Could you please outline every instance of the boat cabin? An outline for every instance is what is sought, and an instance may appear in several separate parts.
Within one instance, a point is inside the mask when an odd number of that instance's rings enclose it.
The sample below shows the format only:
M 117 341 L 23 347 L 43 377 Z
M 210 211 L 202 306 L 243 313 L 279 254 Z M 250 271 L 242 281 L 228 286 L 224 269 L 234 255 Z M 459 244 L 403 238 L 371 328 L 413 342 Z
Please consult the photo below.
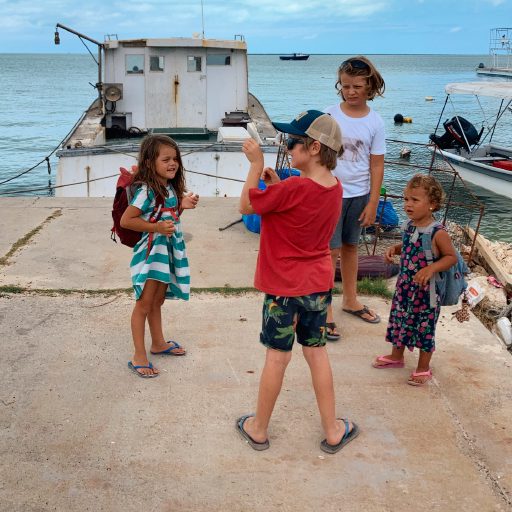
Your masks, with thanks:
M 105 106 L 105 126 L 108 132 L 125 131 L 133 133 L 149 130 L 168 133 L 190 133 L 196 136 L 203 132 L 218 131 L 227 112 L 248 112 L 248 76 L 247 49 L 245 41 L 240 35 L 238 40 L 218 40 L 195 38 L 108 40 L 103 43 L 104 53 L 104 72 L 103 95 Z

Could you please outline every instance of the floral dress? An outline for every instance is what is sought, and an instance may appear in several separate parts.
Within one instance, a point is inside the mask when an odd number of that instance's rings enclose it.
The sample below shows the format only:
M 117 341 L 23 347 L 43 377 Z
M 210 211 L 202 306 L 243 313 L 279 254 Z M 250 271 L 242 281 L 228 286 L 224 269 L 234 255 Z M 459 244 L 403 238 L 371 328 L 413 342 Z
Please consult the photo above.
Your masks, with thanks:
M 428 230 L 430 226 L 423 228 L 414 226 L 410 222 L 405 228 L 402 241 L 402 250 L 400 260 L 400 269 L 393 298 L 385 340 L 400 348 L 406 346 L 411 351 L 416 347 L 425 352 L 433 352 L 435 348 L 435 329 L 440 310 L 439 300 L 433 308 L 430 304 L 430 282 L 423 287 L 413 281 L 414 275 L 428 264 L 422 245 L 421 232 Z M 437 230 L 445 229 L 438 225 L 432 230 L 432 238 Z
M 166 299 L 179 299 L 188 300 L 190 291 L 190 270 L 180 222 L 174 211 L 178 209 L 178 200 L 173 189 L 169 184 L 168 189 L 169 195 L 165 198 L 164 209 L 159 220 L 172 220 L 176 228 L 175 232 L 169 236 L 154 232 L 150 249 L 148 254 L 149 233 L 143 232 L 140 240 L 134 248 L 130 267 L 135 297 L 138 300 L 142 294 L 146 281 L 150 279 L 167 283 Z M 143 184 L 135 193 L 130 204 L 141 210 L 141 217 L 148 222 L 152 215 L 156 202 L 154 192 Z

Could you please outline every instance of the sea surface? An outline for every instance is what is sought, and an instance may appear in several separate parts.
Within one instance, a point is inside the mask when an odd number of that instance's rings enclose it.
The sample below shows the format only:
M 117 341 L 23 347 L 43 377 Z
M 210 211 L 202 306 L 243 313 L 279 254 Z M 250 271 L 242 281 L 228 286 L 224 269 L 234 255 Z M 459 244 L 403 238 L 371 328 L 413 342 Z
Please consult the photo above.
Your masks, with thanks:
M 49 186 L 54 182 L 57 159 L 53 153 L 96 96 L 97 68 L 89 54 L 0 54 L 0 129 L 0 196 L 11 194 L 18 189 L 30 190 Z M 385 121 L 387 138 L 405 141 L 425 143 L 437 124 L 445 99 L 444 88 L 447 83 L 460 81 L 503 80 L 498 78 L 476 76 L 475 67 L 481 62 L 488 63 L 488 55 L 375 55 L 370 57 L 385 78 L 386 86 L 384 97 L 375 99 L 370 105 L 379 112 Z M 258 97 L 273 120 L 287 121 L 303 110 L 312 108 L 321 109 L 340 100 L 334 87 L 338 65 L 348 57 L 344 55 L 311 55 L 308 61 L 280 61 L 277 55 L 249 55 L 249 90 Z M 478 188 L 470 186 L 486 207 L 481 232 L 489 238 L 512 242 L 512 226 L 511 220 L 512 201 Z M 478 104 L 470 97 L 459 97 L 463 100 L 457 102 L 458 111 L 479 128 L 484 118 L 498 109 L 498 103 L 492 99 L 482 100 L 483 114 Z M 512 146 L 512 113 L 507 112 L 493 141 Z M 412 123 L 395 124 L 393 118 L 398 113 L 413 119 Z M 391 185 L 401 178 L 391 172 L 385 176 L 385 185 Z M 388 157 L 396 159 L 399 145 L 389 145 Z M 28 195 L 47 195 L 52 193 L 48 189 L 24 193 Z M 452 117 L 455 113 L 448 104 L 442 120 Z M 15 179 L 10 179 L 40 163 L 38 167 Z M 425 97 L 433 97 L 434 101 L 426 101 Z

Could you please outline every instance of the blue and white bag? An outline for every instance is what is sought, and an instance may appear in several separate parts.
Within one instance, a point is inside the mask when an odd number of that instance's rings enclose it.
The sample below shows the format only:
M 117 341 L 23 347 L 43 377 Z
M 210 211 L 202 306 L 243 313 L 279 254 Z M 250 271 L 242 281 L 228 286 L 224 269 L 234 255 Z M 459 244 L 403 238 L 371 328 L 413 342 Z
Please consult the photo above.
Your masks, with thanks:
M 460 298 L 464 293 L 467 287 L 467 283 L 464 276 L 469 273 L 469 269 L 458 250 L 454 250 L 456 251 L 457 262 L 447 270 L 435 273 L 431 278 L 430 293 L 430 307 L 436 307 L 436 291 L 439 298 L 439 302 L 441 306 L 457 305 Z M 422 247 L 426 257 L 427 263 L 430 264 L 434 261 L 432 250 L 432 236 L 435 229 L 442 226 L 441 222 L 436 221 L 424 228 L 420 234 L 418 230 L 412 235 L 413 239 L 421 235 L 422 239 Z M 406 230 L 412 224 L 412 220 L 406 223 Z

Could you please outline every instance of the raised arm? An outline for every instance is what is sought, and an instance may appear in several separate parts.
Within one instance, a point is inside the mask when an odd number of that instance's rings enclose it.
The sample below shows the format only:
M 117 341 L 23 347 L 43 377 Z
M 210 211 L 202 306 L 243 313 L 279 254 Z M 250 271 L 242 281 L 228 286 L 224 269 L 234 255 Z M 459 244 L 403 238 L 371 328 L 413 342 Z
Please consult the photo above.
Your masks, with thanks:
M 239 210 L 241 214 L 252 214 L 254 211 L 250 203 L 249 193 L 249 189 L 258 187 L 259 180 L 263 170 L 264 160 L 262 151 L 257 142 L 253 139 L 247 139 L 243 145 L 243 151 L 250 163 L 249 171 L 240 197 Z

